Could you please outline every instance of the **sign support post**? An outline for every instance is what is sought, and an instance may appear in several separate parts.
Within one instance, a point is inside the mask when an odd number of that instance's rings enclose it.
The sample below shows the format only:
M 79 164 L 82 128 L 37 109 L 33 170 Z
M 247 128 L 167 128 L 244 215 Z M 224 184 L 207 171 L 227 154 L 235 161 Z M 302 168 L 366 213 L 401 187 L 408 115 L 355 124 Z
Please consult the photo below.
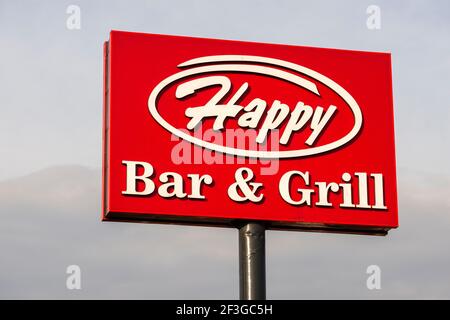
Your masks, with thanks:
M 266 300 L 266 281 L 265 258 L 265 228 L 264 224 L 251 222 L 252 223 L 247 223 L 239 227 L 239 267 L 240 289 L 240 300 Z

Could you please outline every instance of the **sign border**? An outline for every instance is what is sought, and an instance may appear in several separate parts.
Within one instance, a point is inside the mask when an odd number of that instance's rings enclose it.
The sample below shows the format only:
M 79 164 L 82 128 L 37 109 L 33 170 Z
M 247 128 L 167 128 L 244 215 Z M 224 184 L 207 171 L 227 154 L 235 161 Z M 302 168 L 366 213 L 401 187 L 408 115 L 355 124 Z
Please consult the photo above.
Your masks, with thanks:
M 276 221 L 260 220 L 245 220 L 229 218 L 217 218 L 196 216 L 180 215 L 173 214 L 173 215 L 145 213 L 131 213 L 110 211 L 108 207 L 109 190 L 108 183 L 110 177 L 108 173 L 109 161 L 109 134 L 110 82 L 110 40 L 104 42 L 103 49 L 103 118 L 102 141 L 102 221 L 132 222 L 160 224 L 167 224 L 199 226 L 237 228 L 248 222 L 256 222 L 264 225 L 267 230 L 280 230 L 313 232 L 365 235 L 386 236 L 389 230 L 399 227 L 379 227 L 381 226 L 330 224 L 299 222 Z M 200 39 L 208 39 L 206 38 L 197 38 Z

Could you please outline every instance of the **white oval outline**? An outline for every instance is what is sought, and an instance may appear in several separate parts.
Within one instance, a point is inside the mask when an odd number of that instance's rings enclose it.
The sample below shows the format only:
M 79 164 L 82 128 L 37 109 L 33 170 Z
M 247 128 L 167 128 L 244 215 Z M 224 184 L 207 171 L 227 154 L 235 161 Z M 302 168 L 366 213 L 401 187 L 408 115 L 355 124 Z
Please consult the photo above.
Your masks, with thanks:
M 148 106 L 150 113 L 157 122 L 164 128 L 176 136 L 193 144 L 215 151 L 227 154 L 245 157 L 270 159 L 293 158 L 308 156 L 323 153 L 341 147 L 353 139 L 358 133 L 362 125 L 362 114 L 358 104 L 355 100 L 346 90 L 329 78 L 315 71 L 293 63 L 278 59 L 257 56 L 241 55 L 219 55 L 213 56 L 199 57 L 182 63 L 177 67 L 184 67 L 201 64 L 223 62 L 252 62 L 269 64 L 293 70 L 306 75 L 320 82 L 335 92 L 348 104 L 352 111 L 355 119 L 355 124 L 351 131 L 342 138 L 336 141 L 322 146 L 305 149 L 278 151 L 264 151 L 239 149 L 216 144 L 199 139 L 171 126 L 159 113 L 156 104 L 156 100 L 162 90 L 167 86 L 173 82 L 188 76 L 203 73 L 222 71 L 238 71 L 260 73 L 264 74 L 262 70 L 270 72 L 269 74 L 278 77 L 287 73 L 281 70 L 254 65 L 242 65 L 238 64 L 222 65 L 212 65 L 194 68 L 182 71 L 170 76 L 159 83 L 152 91 L 148 100 Z M 316 88 L 306 85 L 301 85 L 295 82 L 293 82 L 319 95 Z M 291 82 L 291 79 L 281 78 Z M 305 81 L 304 84 L 310 81 L 300 78 Z M 231 70 L 228 68 L 236 68 Z

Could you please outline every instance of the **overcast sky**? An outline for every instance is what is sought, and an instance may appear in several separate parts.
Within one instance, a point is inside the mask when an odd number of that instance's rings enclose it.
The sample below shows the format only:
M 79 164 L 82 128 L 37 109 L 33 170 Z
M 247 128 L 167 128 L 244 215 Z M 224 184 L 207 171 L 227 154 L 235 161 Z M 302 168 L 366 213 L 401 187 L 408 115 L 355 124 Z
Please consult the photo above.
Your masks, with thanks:
M 400 227 L 385 237 L 375 237 L 271 231 L 267 233 L 267 296 L 276 299 L 325 298 L 450 298 L 450 2 L 444 1 L 121 1 L 0 1 L 0 298 L 238 298 L 237 231 L 232 229 L 168 226 L 100 222 L 102 79 L 102 45 L 111 29 L 157 33 L 387 52 L 392 52 L 399 197 Z M 382 290 L 369 291 L 366 287 L 366 267 L 372 264 L 379 265 L 382 271 Z M 66 290 L 66 266 L 78 264 L 82 271 L 82 290 Z M 366 9 L 373 3 L 381 8 L 381 30 L 368 30 Z M 81 10 L 81 30 L 69 30 L 66 26 L 68 5 L 78 5 Z

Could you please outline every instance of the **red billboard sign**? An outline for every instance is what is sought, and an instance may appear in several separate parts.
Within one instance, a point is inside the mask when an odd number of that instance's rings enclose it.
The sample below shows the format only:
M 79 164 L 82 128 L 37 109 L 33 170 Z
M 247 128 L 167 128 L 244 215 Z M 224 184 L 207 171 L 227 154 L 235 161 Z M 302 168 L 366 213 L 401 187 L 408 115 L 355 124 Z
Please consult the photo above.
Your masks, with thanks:
M 104 47 L 105 74 L 104 111 L 103 220 L 203 224 L 233 227 L 241 221 L 254 220 L 264 222 L 269 229 L 290 229 L 377 234 L 385 234 L 390 229 L 398 226 L 393 110 L 390 54 L 210 39 L 112 31 Z

